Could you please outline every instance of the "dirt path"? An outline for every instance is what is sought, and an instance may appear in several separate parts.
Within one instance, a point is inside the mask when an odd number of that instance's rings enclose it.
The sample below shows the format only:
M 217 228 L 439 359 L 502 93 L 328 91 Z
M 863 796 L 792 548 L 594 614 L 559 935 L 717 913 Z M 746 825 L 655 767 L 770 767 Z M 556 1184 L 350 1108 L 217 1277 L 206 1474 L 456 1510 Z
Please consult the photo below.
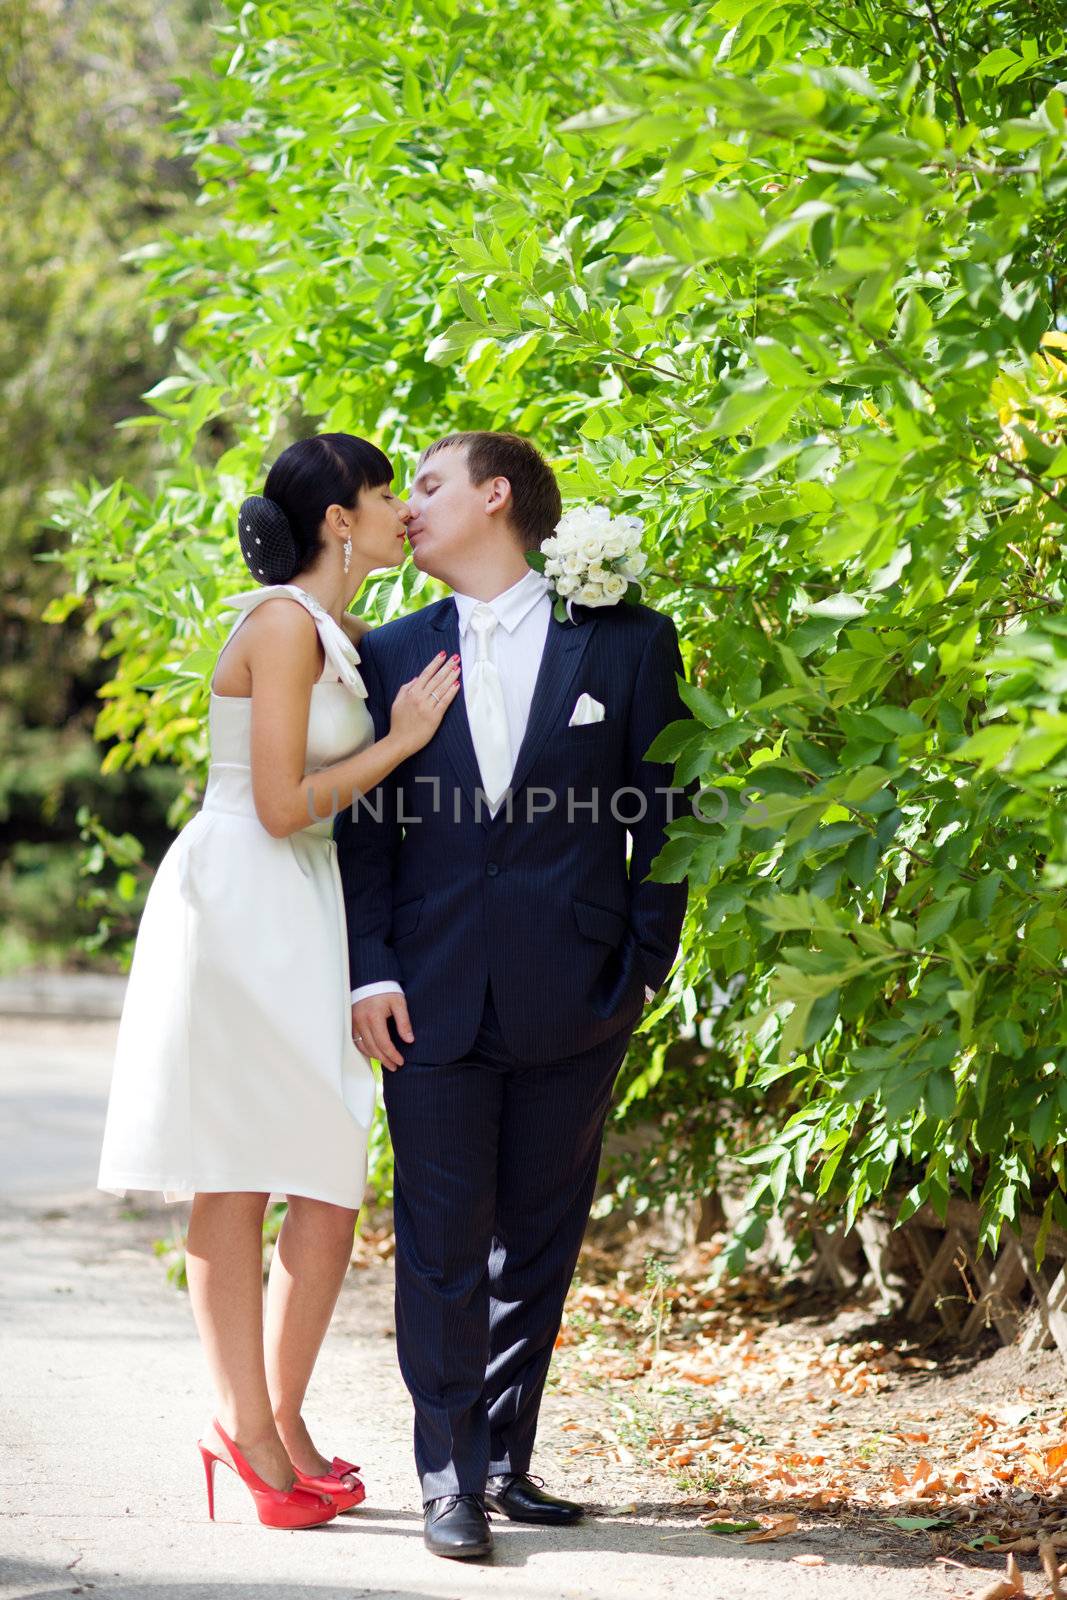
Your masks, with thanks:
M 930 1565 L 930 1552 L 856 1531 L 816 1528 L 786 1544 L 742 1547 L 706 1533 L 670 1477 L 638 1458 L 610 1465 L 573 1452 L 572 1394 L 558 1387 L 547 1396 L 536 1465 L 554 1489 L 574 1493 L 601 1509 L 581 1527 L 558 1533 L 497 1523 L 497 1551 L 491 1565 L 446 1564 L 424 1552 L 410 1454 L 410 1407 L 395 1368 L 389 1263 L 352 1270 L 310 1399 L 309 1416 L 323 1446 L 362 1462 L 370 1493 L 363 1510 L 309 1535 L 261 1530 L 233 1480 L 220 1481 L 219 1523 L 207 1523 L 195 1439 L 207 1406 L 207 1390 L 186 1299 L 172 1288 L 150 1246 L 173 1221 L 164 1210 L 135 1216 L 91 1188 L 114 1032 L 113 1024 L 0 1021 L 0 1596 L 85 1596 L 180 1600 L 223 1595 L 229 1600 L 350 1600 L 361 1595 L 456 1597 L 512 1595 L 518 1600 L 684 1600 L 703 1595 L 742 1600 L 854 1600 L 858 1594 L 889 1600 L 971 1592 L 966 1575 Z M 798 1566 L 795 1556 L 824 1556 L 819 1567 Z

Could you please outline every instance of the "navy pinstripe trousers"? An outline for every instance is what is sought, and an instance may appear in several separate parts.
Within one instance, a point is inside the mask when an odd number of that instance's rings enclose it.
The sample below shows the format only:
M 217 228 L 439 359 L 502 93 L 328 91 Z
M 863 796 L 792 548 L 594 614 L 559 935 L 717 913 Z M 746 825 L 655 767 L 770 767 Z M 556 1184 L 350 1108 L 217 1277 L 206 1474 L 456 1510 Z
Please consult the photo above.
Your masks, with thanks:
M 415 1456 L 425 1501 L 451 1493 L 482 1493 L 488 1475 L 528 1470 L 545 1380 L 594 1193 L 606 1114 L 632 1026 L 568 1060 L 526 1065 L 508 1054 L 489 992 L 480 1029 L 473 1047 L 462 1060 L 444 1065 L 407 1060 L 402 1068 L 384 1074 L 384 1096 L 395 1155 L 396 1301 L 399 1363 L 415 1407 Z

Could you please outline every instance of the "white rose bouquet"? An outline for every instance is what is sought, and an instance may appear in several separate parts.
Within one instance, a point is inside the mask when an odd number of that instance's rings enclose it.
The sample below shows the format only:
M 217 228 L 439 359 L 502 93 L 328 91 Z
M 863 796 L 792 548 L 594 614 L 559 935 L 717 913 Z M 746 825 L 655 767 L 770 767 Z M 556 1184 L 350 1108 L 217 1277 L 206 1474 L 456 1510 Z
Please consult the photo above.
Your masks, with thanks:
M 527 562 L 548 579 L 556 594 L 554 613 L 558 621 L 573 620 L 573 604 L 596 607 L 639 602 L 642 592 L 640 577 L 648 560 L 640 549 L 643 527 L 642 519 L 626 515 L 613 517 L 607 506 L 581 506 L 567 511 L 538 551 L 527 552 Z

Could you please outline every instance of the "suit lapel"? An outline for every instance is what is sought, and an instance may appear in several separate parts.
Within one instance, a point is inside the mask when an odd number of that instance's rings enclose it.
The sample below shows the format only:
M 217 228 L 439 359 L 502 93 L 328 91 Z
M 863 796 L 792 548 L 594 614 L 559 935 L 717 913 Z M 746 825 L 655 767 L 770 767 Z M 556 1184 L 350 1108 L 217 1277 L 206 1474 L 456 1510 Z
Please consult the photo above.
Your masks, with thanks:
M 526 732 L 515 761 L 511 785 L 512 791 L 517 793 L 526 779 L 540 751 L 565 709 L 566 699 L 595 627 L 595 619 L 586 617 L 579 624 L 559 623 L 553 615 L 550 621 L 541 663 L 533 694 Z

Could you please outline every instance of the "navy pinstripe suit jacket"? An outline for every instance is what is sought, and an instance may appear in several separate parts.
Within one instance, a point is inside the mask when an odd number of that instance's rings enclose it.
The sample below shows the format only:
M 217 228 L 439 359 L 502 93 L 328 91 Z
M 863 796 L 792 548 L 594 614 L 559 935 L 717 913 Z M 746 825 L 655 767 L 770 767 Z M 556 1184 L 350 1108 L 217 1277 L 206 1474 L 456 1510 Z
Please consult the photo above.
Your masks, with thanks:
M 462 692 L 450 707 L 436 736 L 362 803 L 338 816 L 335 832 L 346 905 L 352 987 L 392 978 L 404 987 L 416 1041 L 405 1053 L 427 1064 L 461 1060 L 476 1039 L 489 981 L 505 1044 L 519 1062 L 545 1063 L 574 1055 L 637 1023 L 647 986 L 659 988 L 673 964 L 686 903 L 687 885 L 645 882 L 670 814 L 671 767 L 642 759 L 663 726 L 689 715 L 677 691 L 682 662 L 672 621 L 651 608 L 624 604 L 595 610 L 575 608 L 576 624 L 551 619 L 524 740 L 515 761 L 511 802 L 493 818 L 480 798 L 480 779 Z M 450 598 L 389 624 L 360 641 L 361 664 L 378 737 L 387 731 L 392 699 L 439 650 L 459 653 L 458 615 Z M 604 721 L 571 728 L 568 720 L 582 691 L 605 705 Z

